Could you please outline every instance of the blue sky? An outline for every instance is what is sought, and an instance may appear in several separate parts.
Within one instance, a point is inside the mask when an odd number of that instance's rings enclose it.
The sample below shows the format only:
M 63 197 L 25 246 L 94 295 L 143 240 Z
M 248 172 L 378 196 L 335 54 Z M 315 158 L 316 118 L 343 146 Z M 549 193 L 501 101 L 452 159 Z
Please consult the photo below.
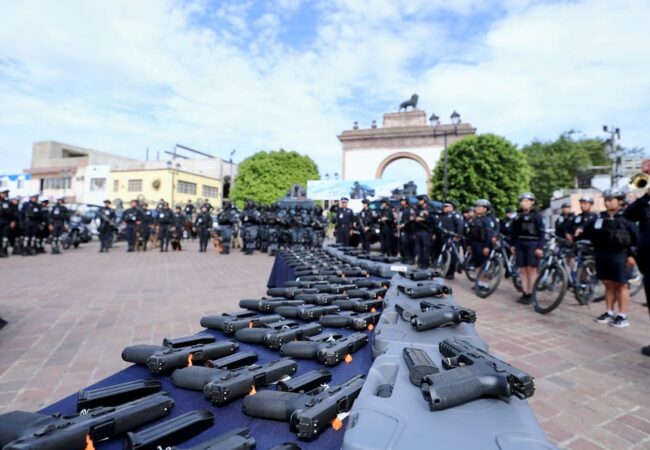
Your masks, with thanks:
M 481 132 L 498 132 L 522 146 L 534 139 L 552 139 L 567 129 L 577 129 L 590 136 L 602 136 L 601 125 L 611 122 L 622 129 L 623 145 L 650 148 L 646 122 L 650 116 L 650 30 L 650 2 L 639 0 L 606 1 L 458 0 L 349 0 L 189 1 L 171 0 L 109 1 L 65 0 L 54 2 L 27 0 L 0 4 L 0 173 L 17 172 L 29 166 L 33 141 L 52 139 L 144 159 L 146 148 L 163 153 L 179 143 L 224 157 L 235 147 L 237 160 L 263 149 L 287 148 L 311 155 L 324 173 L 341 172 L 341 151 L 336 135 L 356 121 L 365 128 L 417 91 L 422 109 L 445 118 L 455 109 Z

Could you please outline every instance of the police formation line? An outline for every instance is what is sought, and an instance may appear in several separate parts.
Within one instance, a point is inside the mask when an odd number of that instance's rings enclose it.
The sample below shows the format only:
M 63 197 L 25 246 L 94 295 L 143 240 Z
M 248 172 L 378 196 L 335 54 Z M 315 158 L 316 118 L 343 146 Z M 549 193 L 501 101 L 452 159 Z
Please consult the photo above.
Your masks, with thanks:
M 499 239 L 514 256 L 521 278 L 522 295 L 517 302 L 528 304 L 533 303 L 532 292 L 547 238 L 546 228 L 541 214 L 535 207 L 535 196 L 531 193 L 523 193 L 519 198 L 518 212 L 510 211 L 502 221 L 493 215 L 490 201 L 480 198 L 473 206 L 462 209 L 462 214 L 456 211 L 457 205 L 452 201 L 444 202 L 441 211 L 432 207 L 426 196 L 417 196 L 417 205 L 411 204 L 408 198 L 402 196 L 397 207 L 393 207 L 389 199 L 382 199 L 380 210 L 370 209 L 368 200 L 364 200 L 362 209 L 356 216 L 348 206 L 348 198 L 342 198 L 336 210 L 335 233 L 337 242 L 349 245 L 352 235 L 358 234 L 364 251 L 369 252 L 372 233 L 379 233 L 382 253 L 387 256 L 399 256 L 404 264 L 417 264 L 420 268 L 430 267 L 442 248 L 444 240 L 451 236 L 469 257 L 469 263 L 475 268 L 481 267 Z M 643 275 L 646 298 L 650 292 L 650 191 L 628 206 L 625 202 L 625 192 L 609 189 L 603 193 L 606 210 L 598 214 L 592 211 L 594 199 L 584 195 L 580 200 L 581 214 L 573 215 L 569 204 L 563 204 L 561 215 L 556 221 L 554 233 L 558 240 L 570 243 L 579 240 L 589 240 L 594 246 L 597 278 L 605 285 L 606 311 L 594 320 L 620 328 L 629 326 L 628 311 L 630 300 L 628 281 L 632 267 L 636 264 Z M 453 261 L 446 274 L 447 278 L 453 278 L 458 261 Z M 644 354 L 650 356 L 650 346 L 643 348 Z M 477 288 L 481 288 L 480 279 Z

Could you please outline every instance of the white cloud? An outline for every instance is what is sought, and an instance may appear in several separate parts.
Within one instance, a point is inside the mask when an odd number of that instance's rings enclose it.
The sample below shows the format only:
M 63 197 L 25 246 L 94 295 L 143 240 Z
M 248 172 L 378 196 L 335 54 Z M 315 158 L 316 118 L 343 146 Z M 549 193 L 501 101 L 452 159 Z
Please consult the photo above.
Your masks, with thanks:
M 551 138 L 572 126 L 595 135 L 603 123 L 612 120 L 623 129 L 625 145 L 648 145 L 644 121 L 649 112 L 649 33 L 644 19 L 650 18 L 650 4 L 642 1 L 620 1 L 614 9 L 606 0 L 547 4 L 524 2 L 498 3 L 510 12 L 489 27 L 488 34 L 471 34 L 462 41 L 451 37 L 445 13 L 465 17 L 496 7 L 488 0 L 446 2 L 425 0 L 396 2 L 391 0 L 321 2 L 312 45 L 297 48 L 280 38 L 286 16 L 299 13 L 300 1 L 278 0 L 275 5 L 253 17 L 255 2 L 223 3 L 214 11 L 207 2 L 183 3 L 172 0 L 127 1 L 95 2 L 72 0 L 53 3 L 30 1 L 0 3 L 0 17 L 12 17 L 0 27 L 0 160 L 0 172 L 28 167 L 32 141 L 52 139 L 142 158 L 146 148 L 164 151 L 177 142 L 225 156 L 235 147 L 239 158 L 258 150 L 282 147 L 308 152 L 319 163 L 322 172 L 340 172 L 340 146 L 335 136 L 357 120 L 365 126 L 414 92 L 419 92 L 422 107 L 443 117 L 456 108 L 481 131 L 500 132 L 522 144 L 535 137 Z

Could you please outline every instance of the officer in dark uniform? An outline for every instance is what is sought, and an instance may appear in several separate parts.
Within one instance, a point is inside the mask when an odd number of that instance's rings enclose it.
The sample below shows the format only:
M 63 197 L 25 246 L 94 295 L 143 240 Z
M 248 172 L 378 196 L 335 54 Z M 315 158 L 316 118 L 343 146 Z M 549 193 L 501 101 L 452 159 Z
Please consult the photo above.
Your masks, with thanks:
M 242 251 L 248 255 L 252 255 L 257 243 L 258 227 L 260 222 L 260 212 L 256 209 L 254 201 L 252 199 L 248 199 L 244 209 L 240 215 L 240 219 L 243 229 L 243 246 Z
M 289 211 L 290 222 L 291 226 L 291 245 L 294 247 L 299 248 L 302 246 L 304 237 L 302 217 L 301 218 L 302 209 L 300 205 L 296 205 L 294 208 Z
M 230 248 L 233 236 L 233 229 L 238 221 L 238 216 L 236 210 L 232 207 L 232 203 L 228 200 L 223 200 L 223 208 L 217 217 L 223 248 L 222 254 L 230 254 Z
M 458 235 L 452 238 L 456 240 L 460 240 L 464 230 L 464 221 L 462 216 L 455 210 L 456 206 L 453 201 L 444 201 L 443 206 L 442 213 L 439 215 L 438 220 L 437 228 L 440 232 L 435 241 L 435 245 L 436 249 L 435 254 L 437 258 L 442 248 L 443 243 L 446 238 L 445 231 Z M 453 257 L 448 272 L 449 273 L 443 275 L 448 279 L 453 279 L 456 268 L 457 262 Z
M 41 207 L 37 217 L 38 224 L 36 234 L 36 253 L 45 253 L 45 243 L 49 236 L 50 231 L 49 228 L 49 199 L 45 197 L 40 197 L 40 203 Z
M 265 219 L 268 232 L 268 252 L 270 256 L 275 256 L 278 249 L 279 229 L 279 223 L 278 214 L 279 208 L 277 203 L 273 203 L 269 208 L 269 210 L 267 211 Z
M 181 207 L 177 206 L 173 218 L 173 224 L 174 230 L 172 230 L 172 235 L 175 235 L 179 240 L 183 238 L 183 234 L 186 224 L 186 220 L 187 220 L 185 215 L 182 211 Z
M 0 190 L 0 257 L 9 257 L 9 244 L 10 230 L 16 226 L 16 212 L 13 204 L 9 199 L 9 189 Z
M 469 247 L 472 255 L 472 263 L 477 269 L 481 267 L 489 254 L 494 236 L 496 231 L 496 223 L 489 213 L 491 205 L 489 201 L 485 199 L 480 199 L 475 203 L 474 216 L 469 219 L 468 224 L 468 230 L 467 234 Z
M 362 203 L 362 210 L 358 214 L 357 227 L 360 234 L 360 238 L 362 246 L 362 250 L 366 253 L 370 253 L 370 239 L 373 227 L 377 218 L 377 213 L 369 208 L 369 200 L 363 198 Z
M 567 239 L 567 236 L 569 233 L 570 226 L 576 216 L 571 212 L 571 207 L 570 203 L 563 203 L 561 206 L 561 211 L 558 217 L 555 222 L 555 235 L 563 239 Z
M 159 210 L 157 219 L 158 223 L 158 237 L 160 244 L 160 252 L 167 252 L 169 244 L 171 237 L 171 232 L 170 228 L 174 225 L 174 213 L 170 208 L 168 202 L 163 202 L 161 209 Z
M 592 211 L 594 203 L 592 196 L 582 196 L 579 201 L 581 210 L 581 213 L 575 216 L 568 227 L 567 239 L 573 241 L 578 240 L 586 224 L 596 219 L 598 215 Z
M 198 233 L 200 247 L 199 252 L 206 252 L 211 230 L 212 230 L 213 220 L 206 207 L 201 207 L 201 211 L 197 216 L 195 220 L 194 225 Z
M 67 227 L 67 223 L 69 219 L 69 212 L 64 203 L 64 197 L 59 197 L 56 204 L 52 210 L 49 217 L 50 219 L 49 229 L 52 234 L 52 254 L 61 254 L 61 250 L 59 246 L 61 236 Z
M 32 194 L 28 202 L 24 203 L 21 212 L 24 218 L 24 236 L 23 255 L 36 255 L 36 237 L 38 229 L 41 209 L 37 194 Z
M 143 242 L 143 250 L 146 251 L 148 242 L 151 236 L 152 229 L 154 222 L 154 216 L 152 211 L 148 207 L 148 203 L 143 203 L 141 211 L 142 213 L 142 221 L 140 225 L 140 236 Z
M 99 219 L 99 224 L 98 228 L 100 243 L 100 253 L 109 251 L 112 243 L 112 236 L 116 220 L 116 215 L 113 209 L 110 206 L 112 202 L 108 199 L 104 201 L 104 205 L 98 212 L 97 218 Z
M 509 236 L 511 227 L 513 221 L 517 215 L 517 214 L 513 208 L 507 208 L 505 217 L 500 222 L 500 233 L 505 236 Z
M 402 196 L 400 200 L 399 219 L 397 227 L 399 235 L 399 250 L 402 263 L 409 264 L 415 264 L 415 225 L 416 211 L 410 204 L 407 197 Z
M 583 237 L 592 241 L 595 251 L 596 273 L 598 279 L 602 281 L 605 287 L 606 312 L 594 319 L 598 323 L 609 324 L 614 327 L 621 328 L 629 326 L 627 315 L 630 300 L 628 280 L 629 268 L 633 267 L 635 263 L 634 257 L 639 241 L 639 234 L 637 226 L 632 222 L 625 218 L 622 208 L 622 204 L 625 198 L 625 193 L 615 189 L 608 189 L 603 193 L 606 211 L 601 212 L 597 218 L 587 223 L 583 228 Z M 613 310 L 618 306 L 618 314 Z
M 647 305 L 650 313 L 650 188 L 646 193 L 631 204 L 626 210 L 624 214 L 626 219 L 638 223 L 638 227 L 640 232 L 640 237 L 638 245 L 637 257 L 636 258 L 639 269 L 643 275 L 643 279 Z M 642 353 L 646 356 L 650 356 L 650 344 L 642 349 Z
M 9 243 L 13 248 L 12 255 L 18 255 L 22 254 L 22 248 L 23 228 L 21 225 L 20 214 L 19 214 L 21 198 L 20 196 L 15 196 L 11 199 L 11 203 L 13 208 L 13 214 L 14 220 L 10 222 L 9 231 Z
M 336 211 L 335 222 L 335 226 L 336 242 L 349 246 L 350 244 L 350 238 L 354 222 L 354 213 L 348 206 L 348 198 L 344 197 L 340 201 L 339 205 Z
M 142 214 L 137 205 L 137 201 L 133 199 L 130 203 L 130 208 L 124 211 L 122 216 L 122 220 L 125 224 L 126 228 L 125 230 L 128 247 L 126 252 L 131 252 L 135 251 L 136 237 L 137 228 L 142 221 Z
M 321 248 L 323 244 L 325 237 L 327 229 L 328 223 L 327 217 L 323 214 L 324 211 L 321 205 L 316 204 L 313 210 L 312 217 L 312 227 L 314 231 L 314 248 Z
M 433 226 L 433 213 L 431 207 L 428 205 L 426 196 L 422 195 L 417 196 L 418 202 L 415 219 L 415 231 L 416 249 L 418 265 L 421 268 L 428 268 L 430 261 Z
M 545 228 L 542 215 L 534 209 L 535 197 L 531 192 L 525 192 L 519 198 L 520 210 L 513 220 L 510 228 L 509 239 L 521 277 L 522 289 L 522 295 L 518 302 L 524 304 L 529 304 L 533 303 L 532 292 L 533 285 L 537 277 L 537 270 L 543 251 L 545 243 Z
M 191 200 L 188 200 L 188 201 L 184 208 L 184 213 L 186 217 L 187 221 L 191 221 L 194 213 L 194 205 L 193 205 Z
M 395 256 L 397 246 L 395 242 L 396 238 L 396 225 L 395 216 L 389 202 L 388 198 L 381 198 L 381 206 L 378 219 L 380 231 L 380 235 L 381 251 L 384 256 Z

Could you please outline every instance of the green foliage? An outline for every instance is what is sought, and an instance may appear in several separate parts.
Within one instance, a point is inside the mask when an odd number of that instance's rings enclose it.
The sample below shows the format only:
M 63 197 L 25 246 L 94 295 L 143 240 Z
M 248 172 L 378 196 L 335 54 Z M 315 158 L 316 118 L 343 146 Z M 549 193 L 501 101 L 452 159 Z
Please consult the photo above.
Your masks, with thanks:
M 242 161 L 230 196 L 239 207 L 243 206 L 247 198 L 252 198 L 256 203 L 269 204 L 274 202 L 285 196 L 287 191 L 295 184 L 300 184 L 303 188 L 307 187 L 307 180 L 320 180 L 317 164 L 310 158 L 293 151 L 286 151 L 281 149 L 277 151 L 260 151 Z
M 529 189 L 530 169 L 524 157 L 511 142 L 502 137 L 491 134 L 483 134 L 469 137 L 454 143 L 448 147 L 449 156 L 448 179 L 448 198 L 455 200 L 462 206 L 473 204 L 478 198 L 486 198 L 492 203 L 495 214 L 501 216 L 507 208 L 516 206 L 519 194 Z M 432 191 L 430 196 L 434 199 L 444 199 L 444 151 L 433 172 L 431 183 Z
M 531 188 L 538 200 L 538 204 L 548 206 L 553 191 L 565 188 L 572 188 L 576 186 L 577 177 L 590 166 L 604 166 L 612 164 L 606 153 L 603 140 L 590 138 L 584 138 L 574 139 L 574 132 L 565 132 L 554 141 L 550 142 L 535 141 L 523 148 L 523 152 L 532 170 Z

